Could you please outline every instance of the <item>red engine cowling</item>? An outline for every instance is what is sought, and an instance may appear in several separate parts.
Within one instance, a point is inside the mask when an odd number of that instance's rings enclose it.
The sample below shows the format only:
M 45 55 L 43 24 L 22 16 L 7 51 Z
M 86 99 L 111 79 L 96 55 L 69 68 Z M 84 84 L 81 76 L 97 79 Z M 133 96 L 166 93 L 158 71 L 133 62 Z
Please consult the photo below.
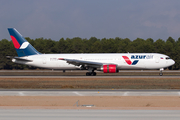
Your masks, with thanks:
M 103 65 L 103 72 L 106 73 L 114 73 L 118 72 L 117 67 L 117 66 L 113 64 L 108 64 L 110 65 Z

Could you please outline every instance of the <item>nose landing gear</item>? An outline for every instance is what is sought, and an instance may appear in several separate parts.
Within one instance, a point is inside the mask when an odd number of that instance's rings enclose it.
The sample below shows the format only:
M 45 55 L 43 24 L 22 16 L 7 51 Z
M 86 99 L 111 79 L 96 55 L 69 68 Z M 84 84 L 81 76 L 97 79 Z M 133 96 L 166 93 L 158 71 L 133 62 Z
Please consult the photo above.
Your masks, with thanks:
M 160 71 L 159 75 L 162 76 L 163 75 L 162 70 L 163 72 L 164 68 L 161 68 Z

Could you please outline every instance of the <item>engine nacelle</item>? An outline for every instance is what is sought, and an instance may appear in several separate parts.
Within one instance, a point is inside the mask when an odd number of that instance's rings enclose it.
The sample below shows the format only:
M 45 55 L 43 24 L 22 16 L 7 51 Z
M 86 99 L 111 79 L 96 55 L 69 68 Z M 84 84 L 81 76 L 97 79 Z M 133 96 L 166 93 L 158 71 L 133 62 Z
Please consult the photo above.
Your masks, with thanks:
M 101 70 L 105 73 L 114 73 L 118 72 L 117 65 L 111 64 L 107 65 L 103 65 L 100 70 Z

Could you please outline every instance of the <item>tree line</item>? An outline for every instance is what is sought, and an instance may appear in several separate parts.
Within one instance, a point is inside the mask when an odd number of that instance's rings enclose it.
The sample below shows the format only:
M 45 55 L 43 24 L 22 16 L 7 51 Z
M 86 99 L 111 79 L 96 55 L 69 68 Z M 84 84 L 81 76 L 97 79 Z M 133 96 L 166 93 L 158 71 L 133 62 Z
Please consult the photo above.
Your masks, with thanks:
M 174 40 L 171 36 L 165 41 L 161 39 L 159 39 L 155 41 L 153 39 L 149 38 L 145 40 L 140 38 L 138 38 L 132 41 L 131 40 L 127 38 L 123 39 L 118 37 L 106 39 L 107 38 L 99 39 L 95 38 L 97 37 L 92 37 L 89 39 L 84 39 L 77 37 L 71 39 L 69 38 L 65 38 L 67 39 L 62 38 L 58 41 L 56 41 L 49 39 L 39 38 L 35 39 L 31 39 L 27 36 L 26 40 L 40 52 L 43 53 L 129 53 L 160 53 L 165 54 L 171 57 L 177 63 L 168 69 L 172 69 L 176 70 L 180 69 L 180 37 L 178 40 Z M 6 58 L 6 56 L 17 56 L 17 54 L 13 45 L 12 41 L 10 41 L 6 39 L 2 39 L 0 42 L 0 69 L 36 69 L 36 68 L 23 65 L 16 64 L 11 62 L 11 60 Z

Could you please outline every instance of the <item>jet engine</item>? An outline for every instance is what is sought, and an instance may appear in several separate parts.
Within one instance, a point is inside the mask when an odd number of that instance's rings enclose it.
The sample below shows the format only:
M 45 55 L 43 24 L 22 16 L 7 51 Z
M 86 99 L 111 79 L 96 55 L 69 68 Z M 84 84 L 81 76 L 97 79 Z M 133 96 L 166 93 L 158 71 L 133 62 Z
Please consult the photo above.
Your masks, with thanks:
M 111 64 L 107 65 L 104 65 L 99 69 L 96 70 L 100 70 L 104 72 L 105 73 L 114 73 L 118 72 L 117 65 Z

